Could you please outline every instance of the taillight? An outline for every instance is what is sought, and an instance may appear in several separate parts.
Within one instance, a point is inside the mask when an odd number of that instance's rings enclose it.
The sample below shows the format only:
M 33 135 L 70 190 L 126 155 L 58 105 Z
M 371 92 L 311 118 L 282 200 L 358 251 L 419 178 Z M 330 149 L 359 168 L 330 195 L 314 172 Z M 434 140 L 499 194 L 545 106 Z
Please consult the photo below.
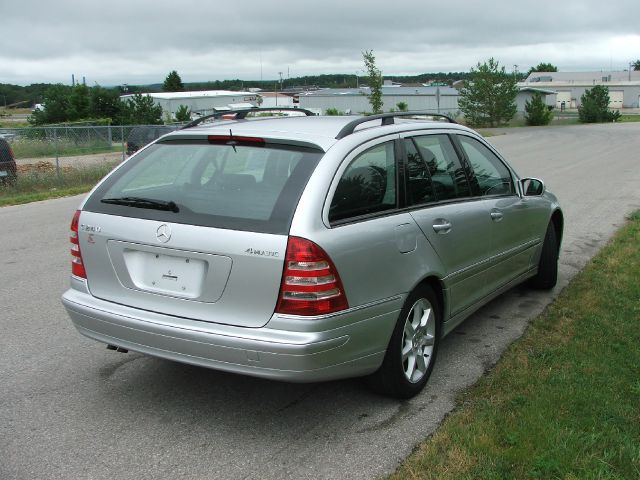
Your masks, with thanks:
M 276 309 L 276 313 L 309 316 L 327 314 L 347 309 L 349 305 L 337 270 L 330 258 L 319 246 L 307 239 L 289 236 L 278 303 Z
M 70 240 L 71 244 L 72 268 L 72 274 L 75 276 L 86 279 L 86 273 L 83 262 L 79 244 L 78 229 L 81 210 L 77 210 L 74 215 L 71 224 Z

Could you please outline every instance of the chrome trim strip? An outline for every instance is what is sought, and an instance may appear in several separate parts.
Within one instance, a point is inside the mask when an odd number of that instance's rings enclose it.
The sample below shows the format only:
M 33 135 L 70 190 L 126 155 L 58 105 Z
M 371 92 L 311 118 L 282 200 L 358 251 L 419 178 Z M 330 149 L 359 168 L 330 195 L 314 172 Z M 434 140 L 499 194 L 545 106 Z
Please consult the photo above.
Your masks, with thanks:
M 540 240 L 536 239 L 508 250 L 496 255 L 487 258 L 481 261 L 469 266 L 463 268 L 446 276 L 441 280 L 447 281 L 456 276 L 460 275 L 469 271 L 475 269 L 480 266 L 490 263 L 498 259 L 520 253 L 532 247 L 540 244 Z

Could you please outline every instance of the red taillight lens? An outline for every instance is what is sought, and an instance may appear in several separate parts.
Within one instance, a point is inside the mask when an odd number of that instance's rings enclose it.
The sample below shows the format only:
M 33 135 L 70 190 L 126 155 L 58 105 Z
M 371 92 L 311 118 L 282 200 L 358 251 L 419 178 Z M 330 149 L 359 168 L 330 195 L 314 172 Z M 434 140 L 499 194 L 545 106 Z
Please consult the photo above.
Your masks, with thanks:
M 338 272 L 328 255 L 317 245 L 309 240 L 297 237 L 289 237 L 278 303 L 276 309 L 276 313 L 309 316 L 326 314 L 348 309 L 348 302 Z
M 255 137 L 240 136 L 230 135 L 209 135 L 208 138 L 209 143 L 216 144 L 237 145 L 252 146 L 256 146 L 261 147 L 265 146 L 265 141 L 263 138 Z
M 79 244 L 78 229 L 81 210 L 77 210 L 74 215 L 71 224 L 70 240 L 71 244 L 72 268 L 72 274 L 75 276 L 86 279 L 86 273 L 83 262 Z

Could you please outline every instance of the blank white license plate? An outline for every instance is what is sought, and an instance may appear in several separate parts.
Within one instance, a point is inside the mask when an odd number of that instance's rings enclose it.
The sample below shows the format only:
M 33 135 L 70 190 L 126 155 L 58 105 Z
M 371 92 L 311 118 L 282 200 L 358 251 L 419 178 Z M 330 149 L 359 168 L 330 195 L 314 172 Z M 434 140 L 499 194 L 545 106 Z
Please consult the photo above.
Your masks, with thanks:
M 8 176 L 8 172 L 3 170 L 0 170 L 0 177 L 4 177 Z
M 197 298 L 201 296 L 205 276 L 207 272 L 207 263 L 203 260 L 184 257 L 173 256 L 126 249 L 123 252 L 129 274 L 134 284 L 140 289 L 159 293 L 188 298 Z

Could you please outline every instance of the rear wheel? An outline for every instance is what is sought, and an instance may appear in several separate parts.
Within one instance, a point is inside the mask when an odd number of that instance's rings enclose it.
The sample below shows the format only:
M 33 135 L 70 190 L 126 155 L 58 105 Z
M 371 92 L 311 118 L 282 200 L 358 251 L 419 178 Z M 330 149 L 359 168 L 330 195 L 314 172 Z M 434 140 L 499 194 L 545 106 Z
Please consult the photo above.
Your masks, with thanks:
M 433 369 L 440 337 L 441 317 L 436 295 L 428 285 L 421 285 L 412 292 L 407 299 L 402 309 L 392 336 L 382 365 L 379 370 L 370 377 L 370 382 L 374 389 L 387 395 L 400 398 L 409 398 L 420 392 L 426 383 Z
M 557 236 L 554 224 L 551 221 L 548 226 L 544 241 L 538 266 L 538 273 L 530 279 L 530 284 L 533 288 L 542 289 L 551 289 L 557 284 L 558 264 L 558 251 Z

